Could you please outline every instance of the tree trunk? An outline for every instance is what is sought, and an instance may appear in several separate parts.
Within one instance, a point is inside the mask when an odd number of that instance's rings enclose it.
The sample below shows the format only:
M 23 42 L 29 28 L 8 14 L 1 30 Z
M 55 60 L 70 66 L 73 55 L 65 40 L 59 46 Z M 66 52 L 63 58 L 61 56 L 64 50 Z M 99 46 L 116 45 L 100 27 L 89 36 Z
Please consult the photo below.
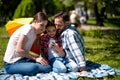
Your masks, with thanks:
M 46 14 L 45 2 L 47 1 L 43 0 L 42 1 L 42 12 Z
M 95 13 L 96 20 L 96 24 L 99 26 L 103 26 L 103 19 L 102 19 L 100 14 L 98 12 L 97 0 L 93 0 L 94 13 Z
M 89 18 L 87 12 L 88 8 L 87 7 L 87 1 L 85 1 L 84 6 L 85 10 L 85 14 L 87 21 Z

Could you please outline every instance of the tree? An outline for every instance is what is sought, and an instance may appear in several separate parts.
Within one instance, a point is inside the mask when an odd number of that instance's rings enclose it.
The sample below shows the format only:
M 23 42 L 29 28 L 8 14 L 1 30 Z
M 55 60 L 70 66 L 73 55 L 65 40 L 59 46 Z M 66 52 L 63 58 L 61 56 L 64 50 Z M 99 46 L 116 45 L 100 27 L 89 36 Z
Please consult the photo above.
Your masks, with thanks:
M 32 17 L 35 13 L 35 6 L 32 0 L 22 0 L 21 3 L 20 3 L 15 11 L 13 18 L 26 17 Z
M 14 12 L 17 6 L 20 2 L 22 0 L 0 0 L 0 14 L 1 18 L 4 18 L 6 20 L 2 20 L 6 22 L 7 20 L 12 19 Z
M 96 24 L 100 26 L 103 26 L 103 19 L 99 13 L 98 11 L 97 0 L 93 0 L 93 7 L 96 19 Z

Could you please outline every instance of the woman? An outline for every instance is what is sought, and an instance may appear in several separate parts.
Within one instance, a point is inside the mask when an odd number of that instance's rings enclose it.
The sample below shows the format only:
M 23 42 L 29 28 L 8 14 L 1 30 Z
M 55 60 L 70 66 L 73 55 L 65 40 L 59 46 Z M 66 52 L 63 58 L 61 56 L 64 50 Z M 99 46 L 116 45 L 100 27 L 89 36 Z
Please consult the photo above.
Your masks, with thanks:
M 21 27 L 14 32 L 10 38 L 5 54 L 4 59 L 4 65 L 7 72 L 7 73 L 11 74 L 15 74 L 30 75 L 34 75 L 39 72 L 43 73 L 50 72 L 51 70 L 51 66 L 47 64 L 49 63 L 43 58 L 37 58 L 29 54 L 29 52 L 31 48 L 33 43 L 37 36 L 36 35 L 43 33 L 45 31 L 45 27 L 47 24 L 48 20 L 45 14 L 41 12 L 38 12 L 34 17 L 33 23 L 29 24 L 27 24 Z

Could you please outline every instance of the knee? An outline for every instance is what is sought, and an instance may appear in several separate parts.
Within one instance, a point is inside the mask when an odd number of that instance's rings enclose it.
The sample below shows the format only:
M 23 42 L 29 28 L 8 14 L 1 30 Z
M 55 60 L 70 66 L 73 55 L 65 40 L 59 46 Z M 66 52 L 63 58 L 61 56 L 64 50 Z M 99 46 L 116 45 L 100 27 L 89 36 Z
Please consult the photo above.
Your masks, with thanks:
M 53 71 L 57 73 L 63 73 L 67 72 L 67 71 L 66 67 L 62 67 L 54 68 L 53 66 Z
M 45 68 L 44 73 L 50 73 L 48 72 L 52 71 L 52 69 L 50 65 L 46 65 Z
M 74 66 L 72 70 L 72 72 L 77 72 L 78 70 L 78 66 Z
M 30 75 L 34 75 L 38 73 L 40 71 L 36 70 L 38 69 L 38 66 L 31 66 L 25 73 L 25 74 Z
M 43 66 L 45 67 L 43 68 L 36 65 L 33 66 L 33 68 L 32 66 L 30 70 L 29 68 L 29 72 L 28 70 L 26 74 L 30 75 L 34 75 L 41 72 L 42 73 L 50 73 L 48 72 L 52 71 L 52 69 L 50 65 Z M 40 68 L 41 68 L 41 69 L 40 70 Z
M 79 71 L 78 70 L 78 66 L 76 65 L 72 65 L 70 69 L 68 69 L 68 71 L 75 72 Z

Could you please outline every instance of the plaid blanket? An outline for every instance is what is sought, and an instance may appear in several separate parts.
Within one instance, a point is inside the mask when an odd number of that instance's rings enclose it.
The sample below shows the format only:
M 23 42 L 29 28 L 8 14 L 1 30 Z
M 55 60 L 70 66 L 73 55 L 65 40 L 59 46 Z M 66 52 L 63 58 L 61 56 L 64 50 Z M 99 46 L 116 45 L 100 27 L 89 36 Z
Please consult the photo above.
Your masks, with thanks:
M 120 70 L 113 68 L 106 64 L 99 64 L 89 61 L 85 62 L 87 63 L 87 68 L 88 74 L 84 75 L 79 74 L 79 72 L 75 72 L 63 73 L 57 73 L 53 72 L 42 74 L 44 73 L 39 73 L 34 76 L 24 76 L 20 74 L 16 74 L 10 75 L 12 74 L 7 74 L 4 68 L 2 69 L 0 69 L 0 80 L 76 80 L 80 77 L 96 78 L 99 78 L 111 75 L 115 75 L 116 74 L 120 75 Z

